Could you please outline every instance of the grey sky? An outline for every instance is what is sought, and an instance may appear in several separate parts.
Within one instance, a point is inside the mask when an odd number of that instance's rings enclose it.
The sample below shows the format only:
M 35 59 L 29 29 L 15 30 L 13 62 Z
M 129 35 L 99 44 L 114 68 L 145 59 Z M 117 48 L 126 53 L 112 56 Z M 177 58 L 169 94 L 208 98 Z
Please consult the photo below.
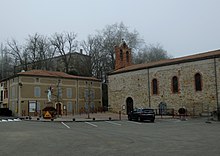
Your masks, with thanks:
M 95 34 L 97 30 L 103 29 L 106 25 L 123 22 L 131 30 L 136 29 L 140 34 L 146 43 L 160 43 L 168 53 L 176 57 L 198 53 L 216 49 L 220 49 L 220 0 L 0 0 L 0 42 L 4 42 L 8 39 L 14 38 L 22 44 L 23 40 L 30 34 L 38 33 L 44 35 L 50 35 L 56 32 L 72 31 L 78 34 L 78 40 L 85 40 L 89 34 Z

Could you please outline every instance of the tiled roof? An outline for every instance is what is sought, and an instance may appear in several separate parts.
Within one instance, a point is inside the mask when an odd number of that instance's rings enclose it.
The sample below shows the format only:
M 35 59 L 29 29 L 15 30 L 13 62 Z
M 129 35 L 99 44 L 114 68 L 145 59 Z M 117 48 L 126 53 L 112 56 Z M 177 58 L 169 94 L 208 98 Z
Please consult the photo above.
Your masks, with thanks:
M 131 71 L 144 69 L 156 67 L 170 65 L 180 63 L 190 62 L 195 61 L 207 59 L 216 57 L 220 57 L 220 49 L 218 50 L 216 50 L 203 53 L 187 56 L 178 58 L 162 60 L 154 62 L 147 63 L 143 64 L 139 64 L 133 65 L 123 68 L 116 70 L 109 74 L 110 75 Z
M 29 71 L 21 72 L 17 73 L 17 75 L 30 76 L 35 76 L 50 77 L 62 78 L 75 79 L 82 79 L 87 80 L 100 81 L 99 79 L 92 77 L 88 77 L 80 76 L 70 75 L 66 73 L 62 72 L 53 71 L 37 70 L 31 70 Z

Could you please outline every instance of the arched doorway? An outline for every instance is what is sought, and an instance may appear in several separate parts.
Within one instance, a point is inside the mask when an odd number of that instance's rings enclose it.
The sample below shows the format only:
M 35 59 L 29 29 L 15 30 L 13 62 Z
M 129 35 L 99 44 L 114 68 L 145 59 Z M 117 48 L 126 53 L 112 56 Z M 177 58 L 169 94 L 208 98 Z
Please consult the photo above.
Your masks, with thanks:
M 130 97 L 129 96 L 126 100 L 126 102 L 127 114 L 129 114 L 132 110 L 133 112 L 133 99 Z

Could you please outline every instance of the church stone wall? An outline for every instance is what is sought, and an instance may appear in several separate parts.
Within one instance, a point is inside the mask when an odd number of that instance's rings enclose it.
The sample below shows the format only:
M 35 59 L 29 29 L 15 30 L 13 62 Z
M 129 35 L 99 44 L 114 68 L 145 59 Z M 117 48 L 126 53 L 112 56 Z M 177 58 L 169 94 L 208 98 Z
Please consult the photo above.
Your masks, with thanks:
M 139 71 L 130 72 L 114 75 L 109 76 L 109 92 L 108 90 L 109 96 L 109 105 L 112 109 L 112 110 L 117 112 L 119 111 L 123 111 L 124 114 L 125 112 L 126 111 L 121 109 L 124 107 L 122 106 L 126 106 L 126 100 L 129 96 L 130 97 L 134 100 L 134 107 L 141 107 L 145 106 L 148 101 L 148 85 L 147 70 Z
M 133 71 L 122 73 L 117 74 L 109 75 L 109 104 L 113 111 L 117 112 L 121 111 L 126 114 L 126 110 L 121 110 L 125 106 L 126 109 L 126 99 L 130 96 L 133 100 L 133 107 L 149 107 L 157 109 L 160 102 L 164 102 L 167 104 L 167 108 L 174 108 L 177 113 L 179 108 L 183 107 L 187 108 L 188 114 L 197 115 L 208 110 L 212 111 L 217 108 L 217 104 L 215 76 L 215 64 L 214 59 L 205 59 L 207 60 L 196 61 L 158 67 L 147 69 Z M 194 77 L 196 73 L 200 73 L 202 77 L 202 91 L 196 91 Z M 172 93 L 172 77 L 177 75 L 179 83 L 179 93 Z M 218 57 L 216 60 L 217 81 L 218 85 L 218 92 L 220 89 L 220 61 Z M 158 94 L 153 96 L 152 92 L 152 81 L 155 77 L 158 81 Z M 220 99 L 219 93 L 218 98 Z

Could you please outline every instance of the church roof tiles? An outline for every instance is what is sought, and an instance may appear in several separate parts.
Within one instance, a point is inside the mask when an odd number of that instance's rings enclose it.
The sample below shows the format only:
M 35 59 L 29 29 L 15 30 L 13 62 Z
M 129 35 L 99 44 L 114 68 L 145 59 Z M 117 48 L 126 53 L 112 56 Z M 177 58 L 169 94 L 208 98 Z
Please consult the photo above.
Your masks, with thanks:
M 201 53 L 193 55 L 186 56 L 177 58 L 162 60 L 154 62 L 147 63 L 141 64 L 137 64 L 125 67 L 114 71 L 108 74 L 111 75 L 126 72 L 133 71 L 137 70 L 146 69 L 157 67 L 163 66 L 176 64 L 189 62 L 202 60 L 207 59 L 220 57 L 220 49 L 216 50 L 203 53 Z

